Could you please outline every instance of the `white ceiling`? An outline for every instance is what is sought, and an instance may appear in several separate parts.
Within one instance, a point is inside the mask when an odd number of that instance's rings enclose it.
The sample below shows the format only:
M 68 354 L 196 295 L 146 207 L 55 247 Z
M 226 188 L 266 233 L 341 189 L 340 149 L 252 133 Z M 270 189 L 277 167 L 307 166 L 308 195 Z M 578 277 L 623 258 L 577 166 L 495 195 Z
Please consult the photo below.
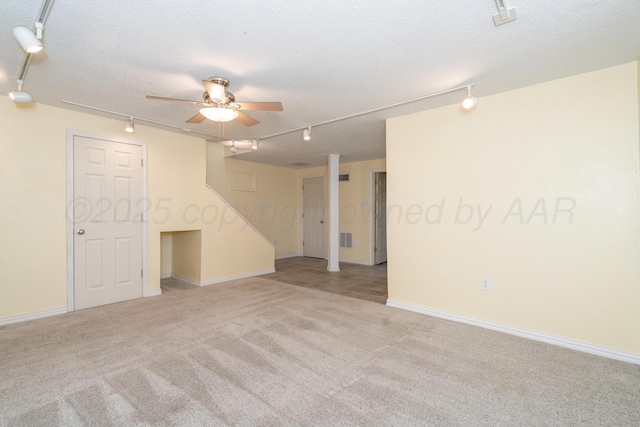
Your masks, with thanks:
M 633 61 L 640 55 L 640 0 L 505 1 L 518 12 L 516 21 L 496 27 L 491 16 L 497 12 L 495 0 L 407 0 L 299 1 L 136 0 L 55 0 L 45 27 L 45 51 L 34 56 L 23 87 L 40 103 L 112 117 L 116 116 L 63 104 L 66 100 L 233 139 L 246 140 L 263 137 L 354 114 L 475 82 L 474 94 L 482 96 Z M 312 129 L 312 141 L 303 144 L 301 131 L 262 140 L 260 149 L 237 157 L 247 160 L 284 166 L 300 162 L 312 165 L 326 164 L 328 153 L 339 153 L 343 162 L 385 157 L 384 119 L 461 101 L 466 91 L 460 91 Z M 199 110 L 195 105 L 148 100 L 145 94 L 200 100 L 204 91 L 201 79 L 219 75 L 230 79 L 229 89 L 239 101 L 282 101 L 284 112 L 248 112 L 262 123 L 249 128 L 235 122 L 220 125 L 209 121 L 194 125 L 184 123 Z M 32 27 L 42 4 L 42 0 L 1 0 L 0 11 L 0 95 L 15 89 L 23 54 L 11 31 L 16 24 Z M 584 96 L 589 97 L 589 87 L 584 87 Z

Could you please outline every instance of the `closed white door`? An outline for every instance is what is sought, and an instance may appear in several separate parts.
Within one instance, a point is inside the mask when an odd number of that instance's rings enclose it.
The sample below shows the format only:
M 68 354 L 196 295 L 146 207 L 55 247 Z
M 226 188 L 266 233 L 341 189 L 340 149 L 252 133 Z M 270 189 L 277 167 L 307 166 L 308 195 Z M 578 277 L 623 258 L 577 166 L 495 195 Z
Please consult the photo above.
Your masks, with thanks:
M 375 175 L 375 264 L 380 264 L 387 261 L 387 250 L 386 227 L 386 172 L 377 172 Z
M 324 194 L 324 181 L 323 177 L 303 178 L 303 255 L 308 257 L 325 258 L 325 250 L 324 243 L 325 239 L 324 216 L 325 211 Z
M 73 147 L 73 162 L 74 280 L 74 309 L 82 309 L 142 297 L 142 218 L 140 213 L 143 190 L 142 146 L 78 136 L 74 136 Z

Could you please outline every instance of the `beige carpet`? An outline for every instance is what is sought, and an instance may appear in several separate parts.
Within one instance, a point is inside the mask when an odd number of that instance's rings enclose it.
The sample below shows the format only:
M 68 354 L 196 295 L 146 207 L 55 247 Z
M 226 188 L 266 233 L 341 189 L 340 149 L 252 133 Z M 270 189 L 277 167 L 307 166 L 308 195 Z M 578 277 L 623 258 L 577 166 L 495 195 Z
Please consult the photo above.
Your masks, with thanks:
M 168 426 L 238 425 L 252 426 L 313 425 L 545 426 L 640 426 L 640 366 L 627 364 L 473 327 L 389 308 L 382 305 L 257 278 L 193 289 L 173 288 L 160 297 L 141 299 L 0 328 L 0 425 L 41 426 L 105 425 Z

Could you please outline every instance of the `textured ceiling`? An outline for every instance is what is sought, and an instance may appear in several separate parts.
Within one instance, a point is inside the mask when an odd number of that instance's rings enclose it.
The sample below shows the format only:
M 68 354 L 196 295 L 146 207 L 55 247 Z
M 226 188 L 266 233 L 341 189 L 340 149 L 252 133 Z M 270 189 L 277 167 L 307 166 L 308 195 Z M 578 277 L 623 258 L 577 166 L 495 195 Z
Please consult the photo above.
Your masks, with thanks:
M 413 0 L 393 2 L 383 0 L 267 2 L 257 1 L 173 0 L 102 0 L 55 0 L 45 27 L 45 51 L 34 56 L 23 87 L 40 103 L 112 117 L 118 117 L 61 103 L 66 100 L 186 128 L 229 139 L 246 140 L 263 137 L 354 114 L 471 83 L 478 97 L 637 60 L 640 52 L 640 1 L 571 0 L 506 1 L 517 10 L 517 20 L 496 28 L 491 17 L 497 12 L 495 0 Z M 312 141 L 303 144 L 300 131 L 262 140 L 259 151 L 238 155 L 241 159 L 286 166 L 292 163 L 325 164 L 328 153 L 339 153 L 343 162 L 385 157 L 384 119 L 461 101 L 466 91 L 460 91 L 312 129 Z M 222 126 L 209 120 L 197 125 L 184 123 L 199 110 L 195 105 L 147 100 L 145 94 L 200 100 L 204 91 L 201 80 L 215 75 L 230 79 L 229 89 L 239 101 L 282 101 L 284 112 L 249 112 L 262 123 L 249 128 L 234 121 Z M 0 95 L 14 90 L 23 55 L 11 32 L 14 25 L 32 26 L 41 7 L 41 0 L 2 0 L 0 8 Z

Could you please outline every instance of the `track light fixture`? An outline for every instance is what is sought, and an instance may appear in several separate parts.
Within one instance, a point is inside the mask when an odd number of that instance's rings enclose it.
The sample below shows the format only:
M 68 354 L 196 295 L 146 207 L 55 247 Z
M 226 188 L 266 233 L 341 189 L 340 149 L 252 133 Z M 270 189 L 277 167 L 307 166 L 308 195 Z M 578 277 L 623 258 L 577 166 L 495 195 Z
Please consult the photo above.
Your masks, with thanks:
M 33 98 L 30 93 L 22 90 L 23 82 L 22 80 L 18 80 L 18 91 L 11 91 L 9 94 L 10 98 L 12 99 L 14 103 L 28 103 L 33 102 Z
M 252 150 L 257 150 L 259 145 L 259 141 L 256 139 L 254 139 L 251 146 Z
M 466 110 L 470 110 L 476 106 L 478 102 L 478 98 L 474 96 L 472 96 L 471 91 L 471 89 L 472 85 L 468 85 L 470 86 L 467 86 L 467 97 L 463 99 L 462 103 L 462 107 Z
M 135 127 L 133 119 L 133 117 L 130 117 L 129 120 L 125 121 L 125 131 L 129 133 L 131 133 L 135 132 Z
M 33 102 L 33 99 L 31 94 L 27 92 L 23 91 L 11 91 L 9 94 L 10 98 L 12 99 L 14 103 L 28 103 Z
M 261 137 L 260 139 L 263 140 L 269 139 L 303 130 L 303 137 L 304 141 L 310 141 L 312 127 L 322 126 L 353 118 L 370 114 L 411 103 L 460 90 L 467 89 L 468 97 L 462 102 L 465 109 L 473 108 L 478 103 L 478 98 L 471 95 L 471 87 L 475 85 L 474 83 L 455 87 L 404 101 L 357 113 L 329 120 L 323 122 L 319 122 L 305 128 L 298 127 L 290 130 L 286 130 L 282 132 Z
M 14 36 L 23 49 L 27 53 L 36 53 L 44 49 L 44 47 L 41 41 L 42 35 L 42 23 L 36 23 L 37 33 L 38 35 L 34 34 L 30 29 L 24 26 L 16 26 L 13 30 Z

